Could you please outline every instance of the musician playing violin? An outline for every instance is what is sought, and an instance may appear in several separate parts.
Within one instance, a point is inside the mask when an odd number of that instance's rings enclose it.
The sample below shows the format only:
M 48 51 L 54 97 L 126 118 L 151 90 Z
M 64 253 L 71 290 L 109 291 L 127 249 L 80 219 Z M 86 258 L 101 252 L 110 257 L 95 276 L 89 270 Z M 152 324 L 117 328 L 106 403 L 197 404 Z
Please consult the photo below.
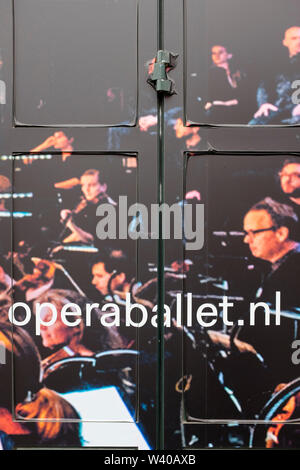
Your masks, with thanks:
M 100 318 L 103 313 L 97 309 L 93 309 L 90 315 L 90 323 L 88 327 L 85 316 L 86 312 L 86 304 L 90 301 L 74 291 L 59 289 L 50 289 L 39 297 L 36 301 L 43 305 L 41 312 L 41 318 L 45 324 L 41 326 L 41 337 L 44 348 L 51 350 L 51 354 L 43 360 L 43 367 L 44 369 L 53 363 L 64 358 L 76 356 L 92 356 L 97 352 L 113 349 L 123 348 L 126 344 L 115 326 L 106 328 L 101 325 Z M 80 317 L 80 321 L 74 322 L 73 326 L 69 326 L 61 319 L 61 309 L 65 304 L 70 304 L 69 311 L 72 311 L 74 304 L 80 308 L 82 313 Z M 51 324 L 52 312 L 48 305 L 50 304 L 56 307 L 57 313 L 57 318 L 55 322 Z
M 32 273 L 24 273 L 23 277 L 16 281 L 12 279 L 11 280 L 6 289 L 5 294 L 9 295 L 13 289 L 15 293 L 14 295 L 20 295 L 20 293 L 24 293 L 26 302 L 30 302 L 51 288 L 54 282 L 56 267 L 54 263 L 45 259 L 36 258 L 32 257 L 31 261 L 34 265 Z M 2 268 L 0 270 L 0 282 L 5 283 L 9 277 L 4 272 Z
M 87 244 L 91 244 L 95 241 L 96 219 L 96 208 L 100 202 L 106 203 L 109 202 L 114 202 L 107 196 L 106 191 L 107 187 L 106 184 L 101 184 L 99 177 L 99 171 L 94 169 L 89 169 L 83 173 L 79 181 L 81 188 L 82 196 L 80 202 L 72 211 L 68 209 L 63 209 L 60 214 L 65 226 L 71 232 L 63 239 L 63 243 L 81 242 Z

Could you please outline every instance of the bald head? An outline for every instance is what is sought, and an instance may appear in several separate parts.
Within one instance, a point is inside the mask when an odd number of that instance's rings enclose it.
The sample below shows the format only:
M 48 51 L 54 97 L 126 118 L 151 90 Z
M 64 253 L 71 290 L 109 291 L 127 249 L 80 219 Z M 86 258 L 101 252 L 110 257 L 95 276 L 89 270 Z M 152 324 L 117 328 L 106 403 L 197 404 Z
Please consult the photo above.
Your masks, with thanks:
M 289 56 L 292 57 L 300 53 L 300 26 L 294 26 L 289 28 L 285 31 L 285 35 L 282 44 L 289 49 Z

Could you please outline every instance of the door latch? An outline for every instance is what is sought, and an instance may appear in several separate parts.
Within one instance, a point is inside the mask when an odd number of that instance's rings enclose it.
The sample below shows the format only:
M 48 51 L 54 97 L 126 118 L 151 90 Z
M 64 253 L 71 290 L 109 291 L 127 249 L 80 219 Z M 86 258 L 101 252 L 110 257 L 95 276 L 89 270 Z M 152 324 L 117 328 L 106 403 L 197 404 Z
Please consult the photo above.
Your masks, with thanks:
M 179 54 L 174 54 L 168 51 L 164 50 L 159 50 L 154 61 L 149 65 L 152 65 L 152 70 L 150 76 L 147 81 L 156 91 L 160 93 L 164 93 L 170 95 L 176 93 L 174 81 L 168 77 L 168 72 L 176 66 L 176 62 Z

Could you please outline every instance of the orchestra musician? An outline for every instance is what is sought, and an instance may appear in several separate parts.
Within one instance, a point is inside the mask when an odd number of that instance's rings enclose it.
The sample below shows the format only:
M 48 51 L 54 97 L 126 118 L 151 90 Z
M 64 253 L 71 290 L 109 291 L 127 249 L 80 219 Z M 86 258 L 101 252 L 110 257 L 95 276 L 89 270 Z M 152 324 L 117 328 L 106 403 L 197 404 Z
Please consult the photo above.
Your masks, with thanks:
M 22 278 L 14 282 L 9 288 L 9 292 L 13 288 L 18 290 L 24 292 L 26 301 L 30 302 L 41 295 L 53 286 L 56 268 L 54 263 L 48 260 L 36 258 L 31 258 L 34 265 L 32 274 L 25 274 Z
M 37 303 L 49 303 L 55 307 L 57 311 L 57 320 L 51 325 L 41 325 L 41 335 L 43 346 L 52 353 L 42 361 L 44 369 L 53 363 L 64 358 L 78 356 L 92 356 L 97 352 L 114 349 L 124 348 L 124 341 L 114 326 L 108 327 L 103 327 L 100 322 L 101 311 L 94 309 L 91 312 L 91 322 L 90 326 L 86 326 L 86 322 L 84 317 L 88 300 L 75 291 L 60 289 L 50 289 L 35 300 L 34 309 Z M 80 323 L 75 326 L 69 326 L 61 319 L 61 308 L 67 304 L 76 304 L 81 310 L 82 314 Z M 45 305 L 41 311 L 41 317 L 45 324 L 52 318 L 52 310 Z M 69 310 L 72 310 L 70 305 Z
M 298 334 L 296 316 L 291 319 L 285 317 L 284 311 L 292 311 L 300 306 L 300 295 L 298 286 L 300 271 L 300 244 L 295 240 L 297 231 L 298 218 L 293 209 L 289 206 L 277 202 L 270 198 L 266 198 L 251 208 L 244 219 L 245 240 L 253 256 L 268 262 L 269 268 L 257 293 L 257 298 L 274 306 L 276 292 L 281 292 L 281 309 L 282 315 L 280 328 L 272 325 L 265 328 L 261 328 L 262 323 L 259 318 L 255 327 L 246 327 L 240 336 L 247 339 L 262 355 L 268 365 L 274 379 L 281 382 L 292 380 L 296 375 L 297 371 L 291 360 L 291 344 Z
M 65 162 L 67 158 L 71 156 L 73 151 L 73 145 L 74 138 L 68 138 L 66 134 L 62 131 L 57 131 L 40 144 L 31 150 L 32 153 L 42 152 L 52 147 L 56 150 L 60 150 L 62 153 L 62 161 Z M 34 160 L 33 155 L 29 155 L 29 157 L 23 160 L 24 164 L 31 164 Z
M 1 195 L 7 193 L 11 193 L 11 182 L 8 177 L 4 175 L 0 175 L 0 221 L 1 233 L 0 254 L 7 254 L 10 248 L 11 242 L 10 238 L 11 232 L 10 222 L 11 223 L 10 217 L 7 216 L 8 211 L 11 211 L 11 200 L 1 197 Z M 9 209 L 8 206 L 8 202 L 9 204 Z
M 41 379 L 41 359 L 38 351 L 31 337 L 21 328 L 15 326 L 13 332 L 8 321 L 0 321 L 0 342 L 6 353 L 6 363 L 0 363 L 0 431 L 11 437 L 14 444 L 19 446 L 25 442 L 31 446 L 42 445 L 46 446 L 53 445 L 68 445 L 81 446 L 81 434 L 79 422 L 80 416 L 70 403 L 52 390 L 43 386 Z M 12 363 L 15 371 L 14 379 L 12 372 Z M 15 393 L 12 399 L 12 389 Z
M 143 300 L 135 298 L 135 292 L 140 285 L 135 279 L 135 266 L 130 264 L 126 254 L 120 249 L 114 249 L 109 253 L 105 254 L 103 253 L 101 257 L 97 257 L 94 261 L 91 268 L 92 279 L 91 283 L 97 291 L 97 300 L 100 294 L 101 303 L 107 303 L 112 301 L 119 306 L 121 313 L 121 320 L 119 330 L 128 348 L 136 344 L 136 329 L 124 326 L 126 294 L 130 294 L 133 301 L 137 301 L 143 303 Z
M 1 195 L 5 193 L 11 193 L 11 184 L 10 179 L 3 175 L 0 175 L 0 211 L 4 211 L 8 210 L 5 204 L 7 200 L 5 198 L 1 198 Z
M 257 308 L 255 318 L 255 325 L 250 325 L 249 316 L 241 313 L 240 318 L 245 326 L 234 326 L 230 337 L 220 332 L 208 331 L 210 338 L 214 343 L 226 348 L 231 348 L 235 351 L 246 352 L 251 355 L 256 354 L 263 358 L 266 367 L 263 379 L 260 384 L 265 391 L 271 392 L 280 382 L 288 382 L 299 376 L 299 366 L 294 365 L 291 359 L 293 341 L 299 337 L 299 315 L 293 313 L 300 305 L 299 279 L 300 275 L 300 245 L 295 239 L 295 234 L 297 230 L 298 218 L 292 208 L 268 197 L 253 206 L 246 214 L 244 218 L 244 240 L 254 257 L 267 262 L 268 270 L 264 273 L 262 282 L 256 294 L 255 302 L 263 302 L 274 308 L 276 292 L 281 292 L 281 306 L 280 326 L 275 326 L 275 318 L 271 315 L 270 325 L 266 325 L 265 312 L 262 307 Z M 241 370 L 241 375 L 237 378 L 241 387 L 245 387 L 246 381 Z M 253 385 L 257 385 L 258 377 L 250 377 L 250 381 Z M 248 397 L 253 390 L 247 390 Z
M 63 239 L 63 243 L 81 242 L 87 244 L 93 244 L 96 240 L 96 209 L 99 203 L 111 203 L 115 204 L 106 192 L 107 187 L 106 184 L 101 184 L 99 177 L 100 177 L 100 172 L 95 169 L 87 169 L 81 176 L 79 182 L 81 189 L 82 195 L 78 205 L 73 210 L 67 209 L 63 209 L 60 214 L 62 222 L 64 223 L 65 229 L 69 229 L 69 234 Z
M 92 284 L 101 295 L 105 298 L 112 292 L 117 292 L 121 298 L 125 299 L 126 293 L 130 291 L 131 283 L 133 279 L 133 272 L 131 272 L 131 276 L 128 272 L 130 268 L 128 264 L 128 260 L 123 251 L 115 249 L 108 255 L 103 255 L 93 262 L 92 269 Z
M 293 208 L 297 215 L 300 221 L 300 159 L 296 157 L 292 157 L 285 160 L 279 172 L 278 177 L 279 175 L 281 189 L 284 195 L 284 199 L 283 202 L 289 205 Z M 299 239 L 300 241 L 300 234 Z

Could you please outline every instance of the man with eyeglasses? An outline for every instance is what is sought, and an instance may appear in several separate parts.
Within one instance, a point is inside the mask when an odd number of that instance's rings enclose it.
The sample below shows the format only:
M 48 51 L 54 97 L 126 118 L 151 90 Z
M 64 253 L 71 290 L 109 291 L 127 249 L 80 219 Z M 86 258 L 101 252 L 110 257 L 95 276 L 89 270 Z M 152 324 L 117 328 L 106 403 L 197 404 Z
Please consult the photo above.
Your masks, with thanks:
M 297 228 L 298 218 L 294 210 L 290 206 L 279 203 L 270 198 L 266 198 L 258 203 L 250 209 L 244 218 L 244 231 L 245 233 L 244 242 L 248 244 L 251 252 L 254 257 L 262 259 L 270 263 L 277 266 L 278 262 L 289 253 L 292 254 L 295 250 L 299 251 L 299 244 L 294 239 L 295 232 Z
M 261 306 L 256 309 L 254 326 L 250 324 L 250 315 L 246 312 L 241 312 L 239 320 L 232 329 L 231 338 L 218 332 L 208 332 L 214 343 L 233 348 L 236 352 L 247 353 L 252 356 L 256 353 L 258 358 L 263 358 L 265 370 L 256 373 L 250 370 L 251 358 L 248 357 L 249 364 L 245 363 L 245 370 L 240 370 L 236 375 L 236 385 L 247 403 L 260 387 L 260 398 L 273 391 L 279 383 L 286 383 L 300 376 L 299 366 L 294 365 L 291 360 L 293 351 L 292 344 L 296 339 L 300 339 L 300 313 L 296 313 L 298 308 L 300 312 L 300 244 L 296 241 L 294 235 L 297 229 L 298 217 L 290 206 L 278 202 L 268 197 L 253 206 L 246 214 L 244 218 L 244 241 L 255 258 L 266 261 L 267 269 L 262 275 L 262 281 L 252 302 L 263 302 L 269 305 L 274 314 L 276 293 L 280 291 L 281 297 L 280 314 L 280 325 L 275 325 L 275 316 L 271 314 L 270 325 L 266 325 L 265 312 Z M 257 411 L 264 401 L 260 402 L 257 397 Z M 242 376 L 247 369 L 247 377 Z
M 300 245 L 296 240 L 298 218 L 292 207 L 282 204 L 268 197 L 253 206 L 244 217 L 244 230 L 245 234 L 244 241 L 248 245 L 253 257 L 266 261 L 269 269 L 264 273 L 261 285 L 257 292 L 255 301 L 268 303 L 274 308 L 276 292 L 281 292 L 281 319 L 280 326 L 276 326 L 273 317 L 270 326 L 265 326 L 264 312 L 257 311 L 255 326 L 246 326 L 242 328 L 239 339 L 249 342 L 263 357 L 275 382 L 278 380 L 282 382 L 295 378 L 296 370 L 291 361 L 292 351 L 292 343 L 297 337 L 300 325 L 300 312 L 297 316 L 296 309 L 300 307 Z M 300 376 L 300 370 L 296 373 Z
M 284 200 L 283 202 L 293 207 L 294 210 L 300 221 L 300 158 L 294 157 L 285 160 L 283 164 L 281 169 L 278 174 L 281 188 L 284 194 Z M 299 241 L 300 239 L 300 226 L 299 228 Z

